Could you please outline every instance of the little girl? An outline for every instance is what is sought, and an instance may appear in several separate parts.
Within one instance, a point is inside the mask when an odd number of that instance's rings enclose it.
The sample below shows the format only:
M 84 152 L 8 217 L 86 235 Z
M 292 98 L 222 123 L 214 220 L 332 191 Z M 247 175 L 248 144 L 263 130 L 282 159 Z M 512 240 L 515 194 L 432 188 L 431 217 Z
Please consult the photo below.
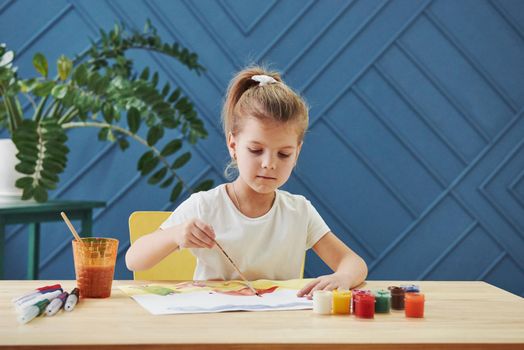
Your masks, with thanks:
M 233 182 L 220 185 L 212 190 L 193 194 L 177 208 L 158 230 L 137 240 L 126 253 L 126 265 L 132 271 L 148 269 L 180 247 L 189 248 L 198 259 L 194 280 L 227 280 L 240 279 L 239 275 L 216 246 L 215 241 L 219 243 L 239 268 L 244 276 L 250 280 L 262 279 L 281 280 L 300 278 L 306 249 L 312 248 L 335 273 L 316 278 L 299 291 L 298 296 L 311 296 L 314 290 L 349 289 L 362 283 L 367 275 L 367 266 L 363 260 L 332 233 L 317 211 L 305 197 L 278 190 L 288 179 L 297 161 L 308 124 L 308 110 L 304 101 L 289 87 L 284 83 L 278 73 L 266 71 L 259 67 L 250 67 L 239 72 L 231 81 L 223 108 L 222 119 L 231 161 L 226 170 L 237 167 L 239 176 Z

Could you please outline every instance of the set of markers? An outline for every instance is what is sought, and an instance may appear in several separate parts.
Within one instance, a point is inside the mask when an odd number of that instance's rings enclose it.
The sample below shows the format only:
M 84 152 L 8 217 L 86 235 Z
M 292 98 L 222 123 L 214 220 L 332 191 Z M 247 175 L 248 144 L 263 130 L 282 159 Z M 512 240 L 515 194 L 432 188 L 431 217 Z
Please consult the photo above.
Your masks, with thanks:
M 388 313 L 392 310 L 404 310 L 406 317 L 424 318 L 424 307 L 425 299 L 424 294 L 420 293 L 419 287 L 415 285 L 404 285 L 399 287 L 395 286 L 391 286 L 386 290 L 382 289 L 374 292 L 367 290 L 356 289 L 352 290 L 316 291 L 313 294 L 313 313 L 325 315 L 332 314 L 349 314 L 353 313 L 357 318 L 374 318 L 375 313 Z
M 22 324 L 26 324 L 36 317 L 44 314 L 47 316 L 53 316 L 63 307 L 65 311 L 72 311 L 79 300 L 79 288 L 74 288 L 70 293 L 64 292 L 60 284 L 56 284 L 39 288 L 38 288 L 12 300 L 13 303 L 18 313 L 18 322 Z

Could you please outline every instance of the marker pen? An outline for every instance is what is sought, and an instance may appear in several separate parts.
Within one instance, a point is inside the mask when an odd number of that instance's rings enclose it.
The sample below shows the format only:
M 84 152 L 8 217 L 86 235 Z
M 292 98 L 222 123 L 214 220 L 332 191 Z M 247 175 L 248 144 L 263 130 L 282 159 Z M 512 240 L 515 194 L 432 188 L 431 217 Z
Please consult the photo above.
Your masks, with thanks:
M 35 292 L 31 294 L 29 294 L 21 298 L 19 298 L 14 302 L 15 306 L 19 306 L 25 304 L 30 301 L 42 296 L 42 295 L 50 293 L 58 290 L 62 291 L 62 288 L 50 288 L 39 292 Z
M 17 318 L 18 322 L 22 324 L 25 324 L 29 322 L 37 316 L 39 316 L 44 310 L 50 302 L 48 299 L 44 299 L 25 309 L 21 315 Z
M 63 291 L 61 287 L 57 287 L 55 288 L 47 288 L 41 291 L 28 294 L 23 297 L 18 298 L 14 303 L 16 307 L 18 307 L 24 304 L 26 304 L 40 297 L 45 294 L 53 292 L 57 290 Z M 53 287 L 55 286 L 50 286 Z
M 64 305 L 65 301 L 69 294 L 66 292 L 61 293 L 61 294 L 51 301 L 49 305 L 48 304 L 45 311 L 46 315 L 47 316 L 52 316 L 58 312 L 62 307 Z
M 37 294 L 39 294 L 48 290 L 52 290 L 61 289 L 61 285 L 59 284 L 54 284 L 56 285 L 51 285 L 37 288 L 34 290 L 27 293 L 23 295 L 12 299 L 12 302 L 15 303 L 20 300 L 26 298 L 32 297 Z
M 47 293 L 41 294 L 35 297 L 20 304 L 16 304 L 15 307 L 19 313 L 20 312 L 21 312 L 28 307 L 29 307 L 43 300 L 48 300 L 49 302 L 60 295 L 63 291 L 60 289 Z
M 72 311 L 77 303 L 79 299 L 79 290 L 78 288 L 74 288 L 67 298 L 64 307 L 65 311 Z

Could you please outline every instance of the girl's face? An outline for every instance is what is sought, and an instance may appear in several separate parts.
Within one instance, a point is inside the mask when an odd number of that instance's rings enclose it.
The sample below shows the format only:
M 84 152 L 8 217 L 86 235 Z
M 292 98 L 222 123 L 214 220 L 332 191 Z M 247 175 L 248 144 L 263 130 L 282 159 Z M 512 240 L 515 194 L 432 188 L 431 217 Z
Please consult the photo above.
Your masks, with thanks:
M 298 131 L 295 123 L 282 123 L 258 119 L 253 117 L 249 117 L 244 120 L 241 130 L 235 135 L 228 135 L 228 146 L 231 156 L 236 158 L 241 180 L 258 193 L 263 194 L 271 193 L 284 184 L 288 179 L 298 158 L 302 144 L 298 142 Z

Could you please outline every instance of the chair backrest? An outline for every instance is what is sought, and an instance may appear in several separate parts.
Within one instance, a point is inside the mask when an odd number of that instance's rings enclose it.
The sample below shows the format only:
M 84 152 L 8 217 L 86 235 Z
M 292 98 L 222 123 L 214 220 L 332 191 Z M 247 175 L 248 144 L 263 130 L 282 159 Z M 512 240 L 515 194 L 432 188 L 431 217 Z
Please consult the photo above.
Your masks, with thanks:
M 182 249 L 171 254 L 149 270 L 134 272 L 134 279 L 141 280 L 192 280 L 196 264 L 196 259 L 188 249 Z M 171 212 L 157 211 L 138 211 L 132 213 L 129 218 L 130 241 L 132 245 L 137 239 L 158 229 L 161 224 L 168 218 Z

